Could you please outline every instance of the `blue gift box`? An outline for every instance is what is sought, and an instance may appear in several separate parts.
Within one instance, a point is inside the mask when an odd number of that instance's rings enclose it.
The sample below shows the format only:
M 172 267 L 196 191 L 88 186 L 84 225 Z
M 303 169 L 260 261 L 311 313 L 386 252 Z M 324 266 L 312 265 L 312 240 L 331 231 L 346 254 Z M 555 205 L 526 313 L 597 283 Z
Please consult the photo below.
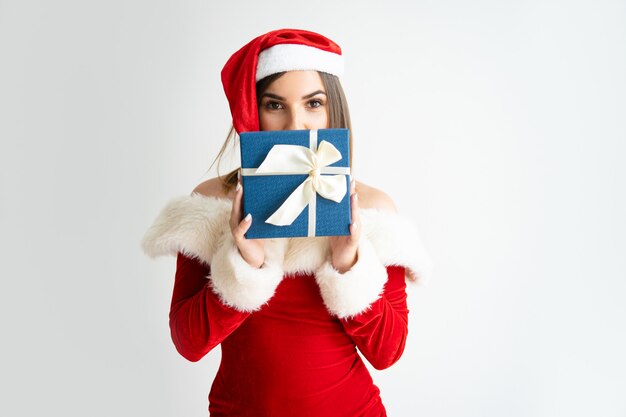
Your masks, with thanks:
M 320 129 L 316 130 L 293 130 L 246 132 L 240 134 L 243 198 L 243 214 L 251 213 L 253 221 L 245 236 L 250 239 L 265 238 L 348 235 L 351 222 L 350 196 L 349 129 Z

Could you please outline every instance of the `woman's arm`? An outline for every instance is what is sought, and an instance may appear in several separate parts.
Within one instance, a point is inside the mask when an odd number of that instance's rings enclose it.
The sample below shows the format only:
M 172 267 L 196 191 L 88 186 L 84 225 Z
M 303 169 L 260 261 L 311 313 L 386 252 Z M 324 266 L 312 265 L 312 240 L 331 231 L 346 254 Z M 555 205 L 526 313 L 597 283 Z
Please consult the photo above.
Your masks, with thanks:
M 361 353 L 377 370 L 385 369 L 397 362 L 403 353 L 408 332 L 408 314 L 405 275 L 405 268 L 400 266 L 386 266 L 388 277 L 382 296 L 371 304 L 367 310 L 350 318 L 340 319 L 346 332 L 353 340 Z
M 359 243 L 357 261 L 350 270 L 342 273 L 335 269 L 328 260 L 316 271 L 316 280 L 320 288 L 321 295 L 328 310 L 341 320 L 345 329 L 367 360 L 377 369 L 383 369 L 389 367 L 399 359 L 403 351 L 408 331 L 408 313 L 406 298 L 405 268 L 401 266 L 384 266 L 378 258 L 374 248 L 367 238 L 362 236 Z
M 177 265 L 173 292 L 169 316 L 169 323 L 173 342 L 178 352 L 187 359 L 194 362 L 198 361 L 243 323 L 250 313 L 237 310 L 223 303 L 211 288 L 211 282 L 208 278 L 211 272 L 210 268 L 196 259 L 186 256 L 179 252 L 177 256 Z
M 178 351 L 190 361 L 197 361 L 234 331 L 251 313 L 260 309 L 269 301 L 283 277 L 283 272 L 280 263 L 282 253 L 280 245 L 276 251 L 272 245 L 268 245 L 264 263 L 258 268 L 251 266 L 242 257 L 230 233 L 226 233 L 220 240 L 220 245 L 210 261 L 210 267 L 198 260 L 184 255 L 178 251 L 177 268 L 170 313 L 170 326 L 174 343 Z
M 353 340 L 365 358 L 377 369 L 385 369 L 394 364 L 403 353 L 408 331 L 408 312 L 406 300 L 405 266 L 384 266 L 377 251 L 360 227 L 360 216 L 359 207 L 376 209 L 374 213 L 381 219 L 396 219 L 397 209 L 389 196 L 380 190 L 359 183 L 359 195 L 363 197 L 360 204 L 356 192 L 356 184 L 353 180 L 351 190 L 352 220 L 349 237 L 331 238 L 332 261 L 325 264 L 318 272 L 317 280 L 327 308 L 340 319 L 347 333 Z M 370 231 L 379 245 L 389 249 L 393 247 L 387 244 L 392 236 L 402 236 L 410 230 L 401 228 L 394 232 L 386 232 L 380 225 L 385 225 L 387 221 L 378 224 L 370 220 Z M 403 265 L 395 258 L 390 265 Z M 397 255 L 397 251 L 391 250 L 392 258 Z M 382 233 L 383 237 L 382 241 L 375 238 Z

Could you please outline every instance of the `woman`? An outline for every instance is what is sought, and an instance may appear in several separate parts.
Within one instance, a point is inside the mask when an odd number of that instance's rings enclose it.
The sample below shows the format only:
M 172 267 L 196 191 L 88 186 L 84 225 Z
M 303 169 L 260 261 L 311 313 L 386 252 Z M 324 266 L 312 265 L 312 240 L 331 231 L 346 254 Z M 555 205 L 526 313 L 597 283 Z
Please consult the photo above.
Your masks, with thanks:
M 399 359 L 404 349 L 408 326 L 405 278 L 413 280 L 426 274 L 429 263 L 411 220 L 398 214 L 391 199 L 381 191 L 352 180 L 351 186 L 352 221 L 349 236 L 278 239 L 246 239 L 244 235 L 254 220 L 242 213 L 242 191 L 236 170 L 223 177 L 214 178 L 197 186 L 190 195 L 169 201 L 143 239 L 143 248 L 149 256 L 177 253 L 177 266 L 170 313 L 172 339 L 181 356 L 196 362 L 221 343 L 222 361 L 209 395 L 209 411 L 211 416 L 386 416 L 380 394 L 356 349 L 377 369 L 387 368 Z M 343 66 L 340 47 L 321 35 L 303 30 L 281 29 L 257 37 L 234 54 L 221 72 L 236 131 L 319 129 L 350 126 L 348 110 L 338 78 Z M 218 161 L 234 134 L 230 135 L 217 157 Z

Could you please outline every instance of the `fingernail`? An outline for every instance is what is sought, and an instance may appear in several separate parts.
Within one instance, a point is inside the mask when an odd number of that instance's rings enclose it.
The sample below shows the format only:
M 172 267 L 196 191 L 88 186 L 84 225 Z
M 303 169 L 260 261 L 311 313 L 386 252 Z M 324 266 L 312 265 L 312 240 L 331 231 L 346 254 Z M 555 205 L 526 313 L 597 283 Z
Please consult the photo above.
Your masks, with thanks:
M 250 222 L 251 220 L 251 214 L 249 213 L 245 216 L 244 220 L 247 222 Z
M 356 230 L 358 228 L 358 224 L 355 222 L 352 224 L 354 229 Z
M 236 188 L 237 193 L 241 188 L 241 184 L 242 183 L 238 182 Z
M 358 194 L 355 193 L 354 196 L 355 202 L 358 201 Z

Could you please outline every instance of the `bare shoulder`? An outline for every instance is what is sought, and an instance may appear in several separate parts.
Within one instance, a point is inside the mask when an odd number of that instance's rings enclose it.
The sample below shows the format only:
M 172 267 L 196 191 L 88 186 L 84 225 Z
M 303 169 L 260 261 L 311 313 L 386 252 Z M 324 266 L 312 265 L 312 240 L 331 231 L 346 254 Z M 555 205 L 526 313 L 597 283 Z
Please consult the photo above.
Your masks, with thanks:
M 359 203 L 360 208 L 371 208 L 387 210 L 394 212 L 398 211 L 391 197 L 381 190 L 358 181 L 356 181 L 356 191 L 358 195 Z
M 225 192 L 222 186 L 222 182 L 220 178 L 216 177 L 205 181 L 201 183 L 195 187 L 191 194 L 197 193 L 206 196 L 224 198 L 233 198 L 229 194 Z

